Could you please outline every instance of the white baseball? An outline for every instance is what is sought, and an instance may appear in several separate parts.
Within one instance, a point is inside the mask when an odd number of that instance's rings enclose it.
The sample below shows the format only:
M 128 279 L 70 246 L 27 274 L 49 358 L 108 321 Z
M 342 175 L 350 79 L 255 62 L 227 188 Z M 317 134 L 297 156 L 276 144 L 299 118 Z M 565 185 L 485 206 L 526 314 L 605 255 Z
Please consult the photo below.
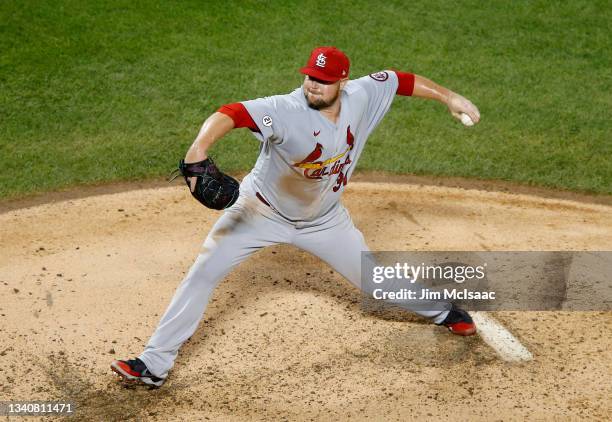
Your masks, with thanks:
M 462 124 L 469 127 L 474 125 L 474 123 L 468 114 L 464 113 L 461 113 L 460 117 Z

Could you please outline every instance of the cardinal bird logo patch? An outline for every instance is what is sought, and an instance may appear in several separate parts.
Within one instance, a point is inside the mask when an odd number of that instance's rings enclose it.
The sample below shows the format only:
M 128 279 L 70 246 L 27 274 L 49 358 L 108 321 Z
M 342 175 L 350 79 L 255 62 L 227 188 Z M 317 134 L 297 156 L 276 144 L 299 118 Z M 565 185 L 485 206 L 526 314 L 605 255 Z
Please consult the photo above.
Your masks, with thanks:
M 346 140 L 349 147 L 349 150 L 352 150 L 354 146 L 354 137 L 350 129 L 350 124 L 347 128 L 347 138 Z
M 317 166 L 321 164 L 321 162 L 317 160 L 321 157 L 323 149 L 322 145 L 319 143 L 317 143 L 314 150 L 310 153 L 301 161 L 297 163 L 293 163 L 295 167 L 299 167 L 306 168 L 310 166 Z
M 349 153 L 354 147 L 354 136 L 348 125 L 346 139 L 346 148 L 343 152 L 325 160 L 321 160 L 323 153 L 323 145 L 317 142 L 313 150 L 302 160 L 293 164 L 294 167 L 301 168 L 305 177 L 312 179 L 321 179 L 325 176 L 330 176 L 338 173 L 342 174 L 343 169 L 349 165 L 352 161 Z M 312 133 L 316 136 L 320 131 Z

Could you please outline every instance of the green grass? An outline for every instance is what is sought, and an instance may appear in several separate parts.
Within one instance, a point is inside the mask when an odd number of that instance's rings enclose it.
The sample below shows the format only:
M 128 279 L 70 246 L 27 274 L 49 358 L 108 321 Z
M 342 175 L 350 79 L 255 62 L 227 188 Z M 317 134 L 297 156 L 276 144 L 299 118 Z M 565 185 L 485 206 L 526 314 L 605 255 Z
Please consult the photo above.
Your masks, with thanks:
M 506 180 L 549 187 L 612 194 L 612 33 L 607 28 L 612 19 L 612 5 L 607 1 L 580 1 L 500 1 L 326 2 L 229 2 L 25 1 L 0 2 L 0 199 L 79 184 L 152 178 L 167 174 L 190 145 L 204 119 L 224 103 L 288 92 L 302 83 L 298 70 L 314 45 L 335 44 L 351 56 L 353 77 L 390 67 L 422 74 L 472 99 L 479 106 L 483 120 L 476 128 L 466 129 L 450 117 L 439 103 L 397 97 L 390 113 L 371 138 L 359 165 L 359 169 Z M 256 160 L 258 143 L 245 129 L 235 131 L 214 147 L 213 155 L 224 171 L 248 170 Z

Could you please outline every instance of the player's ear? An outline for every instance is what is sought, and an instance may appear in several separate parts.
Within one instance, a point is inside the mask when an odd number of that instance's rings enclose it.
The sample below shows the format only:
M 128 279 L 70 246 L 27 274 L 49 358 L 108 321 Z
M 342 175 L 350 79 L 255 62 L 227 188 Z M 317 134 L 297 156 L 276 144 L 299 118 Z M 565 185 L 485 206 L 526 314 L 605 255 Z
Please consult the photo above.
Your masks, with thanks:
M 343 89 L 346 84 L 346 82 L 347 84 L 349 80 L 348 76 L 347 78 L 341 79 L 340 82 L 340 89 Z

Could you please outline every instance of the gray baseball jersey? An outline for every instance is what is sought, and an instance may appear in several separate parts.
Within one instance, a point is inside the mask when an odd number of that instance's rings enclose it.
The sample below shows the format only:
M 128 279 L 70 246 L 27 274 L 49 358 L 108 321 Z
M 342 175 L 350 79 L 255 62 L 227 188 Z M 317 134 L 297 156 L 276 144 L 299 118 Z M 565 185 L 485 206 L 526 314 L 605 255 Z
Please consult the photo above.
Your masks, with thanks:
M 398 85 L 397 74 L 392 71 L 383 71 L 348 82 L 341 92 L 341 108 L 339 118 L 335 124 L 308 106 L 301 87 L 288 94 L 268 97 L 242 102 L 262 133 L 253 132 L 262 143 L 261 151 L 250 178 L 246 179 L 280 215 L 291 221 L 313 221 L 330 213 L 338 206 L 340 196 L 356 165 L 368 137 L 380 122 L 388 110 L 395 96 Z

